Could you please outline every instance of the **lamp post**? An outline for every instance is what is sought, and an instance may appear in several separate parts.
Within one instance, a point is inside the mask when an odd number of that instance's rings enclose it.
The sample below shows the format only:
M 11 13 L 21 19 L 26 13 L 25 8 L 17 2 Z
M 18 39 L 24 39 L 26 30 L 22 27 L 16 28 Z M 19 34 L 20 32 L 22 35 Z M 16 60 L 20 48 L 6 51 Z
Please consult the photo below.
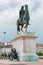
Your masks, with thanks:
M 5 50 L 6 52 L 5 45 L 5 38 L 6 32 L 3 32 L 4 36 L 4 60 L 5 58 Z

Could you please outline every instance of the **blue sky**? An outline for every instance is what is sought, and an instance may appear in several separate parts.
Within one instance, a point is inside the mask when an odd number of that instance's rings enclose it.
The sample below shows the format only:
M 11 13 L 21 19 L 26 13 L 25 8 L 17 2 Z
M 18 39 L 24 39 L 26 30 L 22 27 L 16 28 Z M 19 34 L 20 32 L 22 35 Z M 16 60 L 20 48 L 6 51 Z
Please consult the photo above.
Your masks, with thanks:
M 19 15 L 19 11 L 22 5 L 28 4 L 30 17 L 30 26 L 28 26 L 28 31 L 30 31 L 34 32 L 35 31 L 38 36 L 37 40 L 35 40 L 39 43 L 43 43 L 43 0 L 0 0 L 0 41 L 4 41 L 4 37 L 3 32 L 6 31 L 7 32 L 6 35 L 6 42 L 11 41 L 12 37 L 16 35 L 17 34 L 16 27 L 16 23 Z

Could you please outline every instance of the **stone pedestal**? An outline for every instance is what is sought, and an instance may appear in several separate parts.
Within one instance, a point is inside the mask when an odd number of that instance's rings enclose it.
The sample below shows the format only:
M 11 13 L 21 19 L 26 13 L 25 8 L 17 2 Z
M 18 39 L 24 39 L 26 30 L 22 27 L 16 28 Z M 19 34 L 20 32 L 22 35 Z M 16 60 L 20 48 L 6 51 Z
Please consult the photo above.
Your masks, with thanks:
M 38 60 L 38 56 L 36 54 L 36 44 L 35 40 L 37 37 L 33 31 L 33 33 L 31 32 L 25 32 L 27 33 L 23 32 L 19 34 L 12 39 L 13 44 L 13 48 L 17 48 L 15 49 L 17 50 L 20 61 L 34 61 Z

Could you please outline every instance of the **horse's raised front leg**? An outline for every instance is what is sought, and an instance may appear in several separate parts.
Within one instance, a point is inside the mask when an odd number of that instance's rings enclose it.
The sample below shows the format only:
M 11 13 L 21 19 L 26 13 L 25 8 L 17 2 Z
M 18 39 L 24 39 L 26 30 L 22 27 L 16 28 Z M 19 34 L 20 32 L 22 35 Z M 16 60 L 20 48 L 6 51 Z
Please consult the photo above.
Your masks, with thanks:
M 22 33 L 23 31 L 22 28 L 23 30 L 23 25 L 21 25 L 21 29 Z

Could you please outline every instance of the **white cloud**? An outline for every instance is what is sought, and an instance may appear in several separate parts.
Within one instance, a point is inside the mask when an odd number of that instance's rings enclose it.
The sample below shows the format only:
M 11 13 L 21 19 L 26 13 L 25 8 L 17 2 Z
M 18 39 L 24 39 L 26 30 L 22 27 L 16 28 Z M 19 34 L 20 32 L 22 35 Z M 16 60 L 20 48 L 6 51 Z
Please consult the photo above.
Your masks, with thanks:
M 32 31 L 36 30 L 38 34 L 39 33 L 39 35 L 40 33 L 39 38 L 41 37 L 41 39 L 42 39 L 41 35 L 42 36 L 41 34 L 43 33 L 43 31 L 41 30 L 42 29 L 43 25 L 43 0 L 21 0 L 23 1 L 19 0 L 0 0 L 0 32 L 6 31 L 10 34 L 11 34 L 13 35 L 9 35 L 10 37 L 15 34 L 16 30 L 16 23 L 19 15 L 19 11 L 22 5 L 28 4 L 29 8 L 30 18 L 30 27 L 29 25 L 30 30 L 34 30 Z M 41 33 L 40 31 L 41 31 L 42 31 Z M 13 33 L 13 32 L 14 32 L 15 33 Z M 0 33 L 0 35 L 1 35 L 1 34 Z M 43 40 L 41 40 L 41 41 L 42 41 Z

